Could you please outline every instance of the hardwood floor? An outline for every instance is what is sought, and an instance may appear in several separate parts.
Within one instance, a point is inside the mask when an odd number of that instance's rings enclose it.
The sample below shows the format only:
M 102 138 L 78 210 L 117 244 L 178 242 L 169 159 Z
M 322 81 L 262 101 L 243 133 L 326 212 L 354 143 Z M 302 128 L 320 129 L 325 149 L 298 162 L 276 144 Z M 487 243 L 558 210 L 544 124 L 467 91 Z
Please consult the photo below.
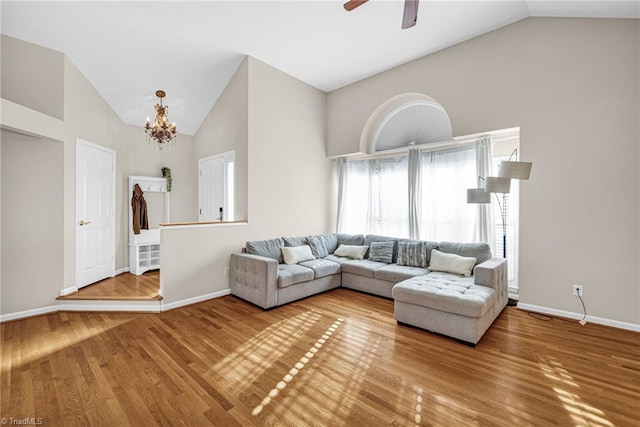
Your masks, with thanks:
M 81 288 L 79 291 L 69 295 L 56 298 L 59 300 L 155 300 L 163 299 L 158 295 L 159 285 L 159 279 L 160 275 L 159 270 L 152 270 L 138 276 L 128 273 L 124 273 Z
M 62 312 L 2 324 L 1 417 L 18 419 L 28 417 L 40 418 L 47 426 L 150 426 L 154 425 L 221 426 L 417 426 L 640 426 L 640 334 L 592 324 L 583 327 L 565 320 L 542 321 L 508 306 L 474 349 L 454 340 L 411 327 L 395 325 L 392 301 L 343 289 L 339 289 L 266 311 L 229 296 L 159 314 L 95 313 Z

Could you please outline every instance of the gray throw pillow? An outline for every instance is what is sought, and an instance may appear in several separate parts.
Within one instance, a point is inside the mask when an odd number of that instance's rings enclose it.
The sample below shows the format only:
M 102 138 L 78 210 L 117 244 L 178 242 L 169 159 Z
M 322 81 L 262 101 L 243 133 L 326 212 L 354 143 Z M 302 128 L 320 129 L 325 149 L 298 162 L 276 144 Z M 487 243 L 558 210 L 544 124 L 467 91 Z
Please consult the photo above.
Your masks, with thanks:
M 480 264 L 488 260 L 492 257 L 490 246 L 486 243 L 462 243 L 440 242 L 437 249 L 442 252 L 447 253 L 451 253 L 465 257 L 472 257 L 477 259 L 476 265 Z
M 390 264 L 393 262 L 393 257 L 395 246 L 395 242 L 372 242 L 369 248 L 369 260 L 379 262 Z
M 389 237 L 385 236 L 375 235 L 371 234 L 373 235 L 367 235 L 364 240 L 364 245 L 367 246 L 371 246 L 371 243 L 376 242 L 392 242 L 397 243 L 398 239 L 394 237 Z M 396 262 L 397 258 L 397 247 L 395 247 L 392 262 Z
M 411 266 L 427 268 L 429 264 L 428 256 L 430 256 L 430 251 L 435 248 L 427 242 L 423 241 L 400 241 L 398 244 L 397 264 L 401 266 Z
M 281 248 L 284 247 L 284 240 L 280 238 L 275 239 L 266 240 L 258 241 L 250 241 L 246 242 L 246 252 L 250 254 L 262 256 L 278 260 L 279 264 L 283 262 Z

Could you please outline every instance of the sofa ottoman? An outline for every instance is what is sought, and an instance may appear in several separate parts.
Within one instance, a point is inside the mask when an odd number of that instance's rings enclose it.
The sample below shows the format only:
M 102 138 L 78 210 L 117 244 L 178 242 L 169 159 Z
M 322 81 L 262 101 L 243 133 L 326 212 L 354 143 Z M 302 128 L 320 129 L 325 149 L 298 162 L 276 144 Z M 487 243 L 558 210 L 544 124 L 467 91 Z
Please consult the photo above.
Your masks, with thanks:
M 508 298 L 506 290 L 506 261 L 495 258 L 477 266 L 472 277 L 464 277 L 451 274 L 434 272 L 424 276 L 418 276 L 402 281 L 393 287 L 392 294 L 394 300 L 394 312 L 397 322 L 407 324 L 452 337 L 469 344 L 475 345 L 506 305 Z

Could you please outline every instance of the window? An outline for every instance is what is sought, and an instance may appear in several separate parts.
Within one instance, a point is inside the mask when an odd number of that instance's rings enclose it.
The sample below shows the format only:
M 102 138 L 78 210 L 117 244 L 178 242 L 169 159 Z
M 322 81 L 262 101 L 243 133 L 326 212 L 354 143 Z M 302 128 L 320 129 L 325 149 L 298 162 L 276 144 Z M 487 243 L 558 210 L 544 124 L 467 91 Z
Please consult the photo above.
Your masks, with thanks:
M 473 241 L 476 222 L 476 206 L 466 204 L 466 189 L 475 187 L 477 182 L 476 163 L 476 146 L 449 150 L 425 152 L 421 154 L 421 189 L 420 240 L 468 242 Z
M 408 237 L 408 191 L 407 156 L 380 159 L 346 161 L 346 183 L 343 196 L 342 217 L 340 232 L 371 234 L 380 234 L 401 237 Z

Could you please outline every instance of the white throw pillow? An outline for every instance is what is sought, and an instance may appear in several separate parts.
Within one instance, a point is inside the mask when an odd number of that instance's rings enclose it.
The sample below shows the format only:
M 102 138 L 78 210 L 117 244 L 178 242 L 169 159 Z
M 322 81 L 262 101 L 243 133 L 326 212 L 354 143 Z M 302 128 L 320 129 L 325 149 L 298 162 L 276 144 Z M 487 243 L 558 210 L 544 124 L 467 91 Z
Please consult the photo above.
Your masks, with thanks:
M 434 249 L 431 252 L 431 257 L 428 269 L 434 271 L 445 272 L 467 276 L 467 277 L 471 275 L 473 267 L 475 266 L 477 259 L 472 257 L 463 257 L 455 254 L 445 253 Z
M 303 246 L 289 247 L 285 247 L 281 248 L 283 257 L 285 263 L 289 265 L 293 265 L 303 261 L 314 260 L 315 258 L 313 254 L 309 245 L 305 245 Z
M 342 244 L 335 250 L 334 255 L 339 256 L 347 257 L 359 260 L 363 259 L 368 249 L 368 246 L 364 246 L 346 245 Z

